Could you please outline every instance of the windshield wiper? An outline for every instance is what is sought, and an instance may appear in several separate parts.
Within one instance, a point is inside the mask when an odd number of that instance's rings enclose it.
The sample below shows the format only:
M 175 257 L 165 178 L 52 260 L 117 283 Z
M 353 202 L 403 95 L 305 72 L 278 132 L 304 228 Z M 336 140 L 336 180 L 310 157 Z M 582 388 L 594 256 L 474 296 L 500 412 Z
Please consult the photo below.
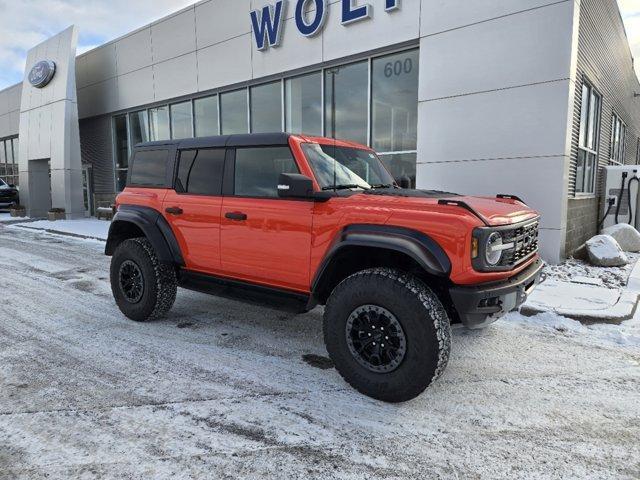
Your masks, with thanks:
M 323 187 L 322 191 L 337 190 L 342 190 L 359 188 L 360 189 L 368 190 L 370 188 L 357 184 L 344 184 L 342 185 L 338 185 Z
M 374 184 L 370 186 L 373 189 L 392 188 L 393 188 L 396 186 L 392 184 Z

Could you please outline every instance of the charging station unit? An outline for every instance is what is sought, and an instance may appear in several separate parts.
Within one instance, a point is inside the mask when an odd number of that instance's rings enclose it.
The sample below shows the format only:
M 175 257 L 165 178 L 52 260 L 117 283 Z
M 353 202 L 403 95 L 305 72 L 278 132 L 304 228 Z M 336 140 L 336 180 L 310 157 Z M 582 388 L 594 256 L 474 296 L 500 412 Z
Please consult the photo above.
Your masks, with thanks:
M 640 188 L 640 166 L 636 165 L 624 165 L 622 166 L 608 166 L 604 167 L 605 173 L 605 182 L 604 197 L 601 203 L 601 219 L 602 223 L 601 228 L 605 228 L 620 223 L 628 223 L 632 225 L 636 228 L 640 227 L 640 222 L 637 214 L 640 210 L 638 205 Z

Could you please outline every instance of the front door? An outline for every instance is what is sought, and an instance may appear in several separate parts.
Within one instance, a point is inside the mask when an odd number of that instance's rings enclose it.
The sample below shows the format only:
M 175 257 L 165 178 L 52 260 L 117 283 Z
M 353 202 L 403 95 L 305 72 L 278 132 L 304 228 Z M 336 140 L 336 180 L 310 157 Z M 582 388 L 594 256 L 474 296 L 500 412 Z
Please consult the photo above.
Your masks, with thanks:
M 223 275 L 244 279 L 250 282 L 304 292 L 309 292 L 309 272 L 313 202 L 278 198 L 277 186 L 280 173 L 300 173 L 289 147 L 259 147 L 255 148 L 240 148 L 236 150 L 233 175 L 227 177 L 233 184 L 230 195 L 224 197 L 221 216 L 221 262 Z
M 179 151 L 178 166 L 174 189 L 167 194 L 163 203 L 163 214 L 171 226 L 181 248 L 187 269 L 208 273 L 217 273 L 220 268 L 220 213 L 222 205 L 222 180 L 225 157 L 225 149 L 200 149 Z

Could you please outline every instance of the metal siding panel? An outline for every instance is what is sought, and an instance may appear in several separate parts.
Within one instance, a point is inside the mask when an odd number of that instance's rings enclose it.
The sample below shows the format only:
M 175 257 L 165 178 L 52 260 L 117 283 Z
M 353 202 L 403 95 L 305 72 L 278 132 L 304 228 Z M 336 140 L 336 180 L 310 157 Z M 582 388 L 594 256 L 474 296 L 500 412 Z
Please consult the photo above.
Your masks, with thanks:
M 83 164 L 91 164 L 93 167 L 93 181 L 94 193 L 99 194 L 113 194 L 115 190 L 114 187 L 114 176 L 112 146 L 111 116 L 102 116 L 80 121 L 80 132 L 81 156 Z
M 636 164 L 636 147 L 640 132 L 640 109 L 632 96 L 634 92 L 640 92 L 640 85 L 634 70 L 628 42 L 616 0 L 581 0 L 575 104 L 572 137 L 570 183 L 569 194 L 575 194 L 575 175 L 579 136 L 583 77 L 588 80 L 602 96 L 602 110 L 599 140 L 598 161 L 599 167 L 608 166 L 609 162 L 612 113 L 615 111 L 627 125 L 625 164 Z M 596 199 L 588 200 L 570 200 L 568 210 L 568 224 L 585 224 L 584 228 L 567 229 L 567 253 L 570 253 L 596 232 L 599 201 L 602 192 L 604 176 L 601 168 L 599 168 L 596 184 Z

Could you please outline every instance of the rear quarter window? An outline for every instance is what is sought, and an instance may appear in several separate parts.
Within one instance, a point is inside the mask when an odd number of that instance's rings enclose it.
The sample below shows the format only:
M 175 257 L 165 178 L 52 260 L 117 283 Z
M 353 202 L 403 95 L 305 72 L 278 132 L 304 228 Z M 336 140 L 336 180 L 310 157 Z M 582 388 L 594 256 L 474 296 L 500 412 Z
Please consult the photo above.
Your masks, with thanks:
M 166 174 L 167 168 L 168 150 L 145 150 L 137 151 L 134 156 L 131 171 L 130 180 L 129 184 L 135 186 L 158 187 L 166 187 Z

